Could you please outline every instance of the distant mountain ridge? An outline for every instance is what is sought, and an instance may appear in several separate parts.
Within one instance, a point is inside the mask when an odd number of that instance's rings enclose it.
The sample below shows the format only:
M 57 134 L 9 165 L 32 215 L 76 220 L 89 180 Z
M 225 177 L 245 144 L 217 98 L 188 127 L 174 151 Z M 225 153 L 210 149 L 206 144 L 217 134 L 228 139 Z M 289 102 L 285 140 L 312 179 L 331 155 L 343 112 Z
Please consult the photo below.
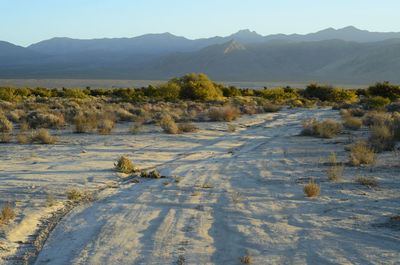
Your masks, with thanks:
M 25 48 L 5 42 L 0 42 L 0 78 L 73 78 L 128 79 L 167 79 L 190 72 L 204 72 L 215 80 L 238 81 L 305 81 L 312 80 L 326 82 L 362 82 L 366 83 L 381 80 L 400 82 L 400 33 L 392 32 L 387 33 L 371 32 L 350 26 L 340 29 L 329 28 L 313 33 L 303 35 L 297 34 L 278 34 L 263 36 L 251 30 L 242 30 L 225 37 L 215 37 L 191 40 L 168 33 L 156 34 L 148 34 L 131 38 L 123 38 L 83 40 L 67 38 L 55 38 L 37 43 Z

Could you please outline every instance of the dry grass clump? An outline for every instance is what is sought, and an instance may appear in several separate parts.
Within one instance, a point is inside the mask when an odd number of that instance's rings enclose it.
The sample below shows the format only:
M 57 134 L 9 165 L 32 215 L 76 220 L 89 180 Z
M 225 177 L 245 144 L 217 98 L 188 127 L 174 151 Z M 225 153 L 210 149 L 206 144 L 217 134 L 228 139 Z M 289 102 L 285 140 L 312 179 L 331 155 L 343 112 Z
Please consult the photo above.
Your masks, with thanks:
M 375 125 L 371 127 L 371 133 L 369 138 L 368 141 L 370 145 L 375 152 L 390 151 L 394 149 L 395 145 L 395 141 L 394 134 L 393 130 L 389 127 L 385 125 L 379 126 Z
M 238 257 L 239 261 L 243 264 L 250 264 L 252 261 L 251 252 L 249 249 L 248 252 L 247 256 L 241 257 L 240 256 Z
M 132 134 L 136 134 L 139 133 L 142 125 L 143 121 L 142 119 L 138 118 L 133 125 L 131 125 L 129 130 Z
M 48 130 L 42 128 L 32 133 L 32 134 L 30 137 L 30 141 L 31 143 L 50 144 L 54 144 L 57 142 L 57 138 L 52 136 L 51 135 Z
M 377 178 L 365 176 L 356 176 L 355 180 L 356 182 L 357 183 L 366 186 L 370 188 L 378 186 L 378 183 L 376 179 Z
M 326 171 L 328 179 L 328 180 L 333 181 L 340 181 L 343 175 L 343 171 L 344 167 L 342 165 L 338 165 L 338 163 L 336 159 L 336 156 L 334 152 L 332 152 L 328 157 L 328 165 L 332 166 L 328 169 Z
M 133 164 L 131 161 L 131 160 L 124 156 L 121 156 L 117 163 L 114 163 L 115 169 L 119 171 L 120 172 L 127 174 L 134 173 L 132 172 L 137 172 L 138 170 Z
M 364 115 L 362 119 L 363 125 L 368 126 L 372 126 L 374 125 L 379 126 L 388 125 L 390 124 L 392 119 L 391 114 L 380 111 L 371 111 Z
M 193 132 L 197 130 L 198 128 L 193 125 L 194 124 L 186 123 L 187 122 L 178 124 L 178 128 L 180 132 Z
M 79 114 L 77 114 L 73 119 L 73 123 L 74 127 L 73 132 L 76 133 L 87 133 L 96 128 L 98 123 L 98 120 L 96 116 L 94 115 L 85 115 L 81 113 Z
M 302 121 L 303 129 L 301 133 L 301 135 L 310 136 L 316 136 L 322 138 L 333 138 L 336 134 L 340 133 L 342 128 L 341 124 L 332 120 L 326 119 L 321 122 L 319 122 L 314 118 L 312 119 L 305 119 Z
M 358 119 L 352 116 L 346 116 L 345 118 L 344 116 L 344 121 L 343 126 L 348 129 L 355 130 L 360 129 L 362 126 L 362 122 Z
M 146 178 L 154 178 L 158 179 L 162 177 L 159 173 L 158 171 L 154 170 L 150 172 L 144 171 L 141 172 L 141 177 Z
M 0 143 L 9 143 L 11 140 L 11 134 L 8 132 L 0 132 Z
M 3 132 L 8 133 L 12 131 L 13 127 L 13 126 L 12 122 L 8 120 L 5 116 L 0 113 L 0 132 Z
M 113 120 L 107 119 L 102 119 L 104 120 L 100 120 L 97 126 L 98 131 L 100 134 L 107 135 L 111 133 L 112 129 L 116 128 L 115 127 L 115 124 Z
M 235 107 L 229 106 L 225 106 L 221 107 L 215 107 L 210 110 L 208 115 L 211 120 L 214 121 L 228 121 L 236 120 L 239 116 L 240 118 L 241 113 L 239 109 Z
M 164 114 L 160 121 L 160 125 L 162 129 L 166 132 L 170 134 L 178 134 L 180 131 L 173 118 L 168 114 Z
M 0 224 L 4 224 L 8 222 L 8 220 L 14 219 L 15 217 L 14 211 L 13 210 L 10 205 L 10 203 L 7 203 L 2 207 L 0 219 Z
M 358 166 L 362 164 L 373 164 L 375 161 L 376 156 L 372 149 L 368 147 L 366 142 L 364 141 L 358 141 L 350 148 L 350 152 L 351 152 L 349 156 L 350 158 L 349 164 L 353 166 Z
M 6 115 L 9 120 L 13 122 L 19 122 L 24 115 L 25 115 L 25 111 L 21 109 L 16 109 L 12 111 L 11 111 Z
M 303 190 L 306 196 L 309 197 L 317 197 L 319 195 L 321 187 L 321 185 L 316 184 L 314 180 L 314 178 L 312 178 L 309 182 L 308 184 L 304 185 Z
M 326 171 L 328 180 L 333 181 L 340 181 L 342 179 L 344 166 L 343 166 L 335 165 L 337 166 L 332 166 L 327 170 Z
M 66 192 L 66 193 L 68 200 L 75 201 L 76 201 L 80 200 L 84 198 L 84 194 L 82 192 L 77 189 L 72 189 Z
M 31 112 L 24 118 L 31 128 L 49 128 L 56 129 L 61 128 L 66 125 L 64 116 L 62 113 L 58 112 L 53 113 L 48 111 L 47 112 L 39 111 L 35 111 Z

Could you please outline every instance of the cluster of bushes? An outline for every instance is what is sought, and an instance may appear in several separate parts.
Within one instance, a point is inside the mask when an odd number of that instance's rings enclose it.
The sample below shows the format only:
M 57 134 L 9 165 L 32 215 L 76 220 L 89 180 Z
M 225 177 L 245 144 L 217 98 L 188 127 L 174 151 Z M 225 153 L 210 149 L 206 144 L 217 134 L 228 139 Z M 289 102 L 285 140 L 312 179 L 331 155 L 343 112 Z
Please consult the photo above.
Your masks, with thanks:
M 295 89 L 288 86 L 284 88 L 277 88 L 273 89 L 265 87 L 264 89 L 239 89 L 234 86 L 227 87 L 219 83 L 213 82 L 205 75 L 201 73 L 197 74 L 191 73 L 178 78 L 174 77 L 167 82 L 156 85 L 150 85 L 146 87 L 138 88 L 92 89 L 88 86 L 86 89 L 68 88 L 59 89 L 33 88 L 24 88 L 0 87 L 0 99 L 7 101 L 17 101 L 31 96 L 34 97 L 47 98 L 56 97 L 63 98 L 84 99 L 90 97 L 113 97 L 123 100 L 135 102 L 141 102 L 151 100 L 164 100 L 168 101 L 187 100 L 196 100 L 205 101 L 220 100 L 224 98 L 237 97 L 257 97 L 280 103 L 283 102 L 294 102 L 293 106 L 302 107 L 307 100 L 316 100 L 321 102 L 342 103 L 350 103 L 354 102 L 361 96 L 361 102 L 366 109 L 377 109 L 384 108 L 400 97 L 400 87 L 387 82 L 377 83 L 366 89 L 349 90 L 315 83 L 311 83 L 304 89 Z

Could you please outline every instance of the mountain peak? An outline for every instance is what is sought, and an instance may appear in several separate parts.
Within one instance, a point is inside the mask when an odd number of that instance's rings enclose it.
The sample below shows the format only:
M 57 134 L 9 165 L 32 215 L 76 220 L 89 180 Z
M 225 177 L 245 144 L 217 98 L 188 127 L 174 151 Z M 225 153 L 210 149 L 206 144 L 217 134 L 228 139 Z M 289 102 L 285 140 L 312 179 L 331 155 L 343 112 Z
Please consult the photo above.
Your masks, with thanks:
M 235 50 L 246 50 L 246 49 L 243 45 L 238 42 L 234 40 L 233 40 L 229 42 L 226 49 L 224 50 L 224 54 L 227 54 Z

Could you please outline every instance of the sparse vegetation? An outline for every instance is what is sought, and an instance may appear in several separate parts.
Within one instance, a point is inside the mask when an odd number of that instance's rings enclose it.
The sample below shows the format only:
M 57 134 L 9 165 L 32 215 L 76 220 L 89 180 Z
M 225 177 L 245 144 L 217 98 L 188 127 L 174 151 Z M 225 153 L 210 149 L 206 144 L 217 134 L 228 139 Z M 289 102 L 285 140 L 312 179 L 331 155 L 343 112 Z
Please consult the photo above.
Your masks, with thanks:
M 52 136 L 51 135 L 49 131 L 43 128 L 41 128 L 31 134 L 30 141 L 31 143 L 50 144 L 55 144 L 57 141 L 56 137 Z
M 50 194 L 46 195 L 46 205 L 49 207 L 51 207 L 57 204 L 55 203 L 57 202 L 53 194 Z
M 84 194 L 80 191 L 79 190 L 74 188 L 74 189 L 69 190 L 66 192 L 67 198 L 67 199 L 72 201 L 76 201 L 80 200 L 84 198 Z
M 306 196 L 309 197 L 317 197 L 319 195 L 321 187 L 321 185 L 317 185 L 319 184 L 315 183 L 314 178 L 311 178 L 311 179 L 308 184 L 307 184 L 303 186 L 303 190 Z
M 10 203 L 7 203 L 2 207 L 0 219 L 0 224 L 5 224 L 10 220 L 15 218 L 15 215 L 13 210 L 10 205 Z
M 145 171 L 141 171 L 141 177 L 144 178 L 154 178 L 158 179 L 162 177 L 157 170 L 154 170 L 149 172 Z
M 244 196 L 238 191 L 234 191 L 230 194 L 231 196 L 232 201 L 236 204 L 240 203 L 244 198 Z
M 355 180 L 358 184 L 366 186 L 370 188 L 378 186 L 378 182 L 377 182 L 376 178 L 365 176 L 356 176 Z
M 242 257 L 239 256 L 238 258 L 241 263 L 244 264 L 250 264 L 252 261 L 251 251 L 249 250 L 248 249 L 248 254 Z
M 336 134 L 340 133 L 342 128 L 341 124 L 332 120 L 330 120 L 326 119 L 321 122 L 318 122 L 315 118 L 313 119 L 306 119 L 302 121 L 303 129 L 300 135 L 309 136 L 316 136 L 322 138 L 332 138 L 337 135 Z
M 241 113 L 239 109 L 231 106 L 225 106 L 221 107 L 216 107 L 210 110 L 209 114 L 209 118 L 213 121 L 230 121 L 235 120 L 239 117 Z
M 350 116 L 348 116 L 344 118 L 344 121 L 343 126 L 348 129 L 355 130 L 360 129 L 362 126 L 362 122 L 358 119 L 354 117 Z

